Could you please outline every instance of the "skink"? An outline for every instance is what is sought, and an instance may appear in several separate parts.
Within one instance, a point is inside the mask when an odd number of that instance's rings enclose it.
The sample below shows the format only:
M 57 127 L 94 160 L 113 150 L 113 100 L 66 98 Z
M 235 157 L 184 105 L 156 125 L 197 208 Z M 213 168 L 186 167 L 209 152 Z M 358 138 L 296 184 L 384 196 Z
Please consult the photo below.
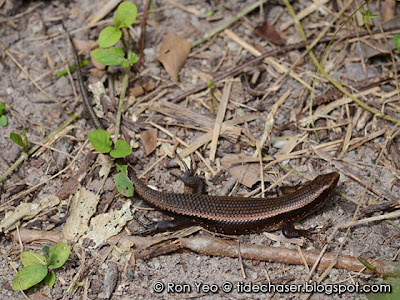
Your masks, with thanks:
M 176 216 L 181 216 L 214 231 L 226 234 L 241 234 L 253 232 L 278 230 L 281 226 L 285 237 L 295 237 L 299 236 L 297 232 L 292 230 L 291 224 L 296 223 L 322 206 L 332 194 L 338 182 L 340 175 L 336 172 L 320 175 L 313 180 L 308 182 L 294 192 L 284 196 L 272 198 L 256 198 L 221 196 L 214 196 L 202 194 L 180 194 L 155 191 L 144 184 L 132 170 L 130 176 L 137 194 L 144 200 L 157 209 Z M 152 232 L 157 230 L 153 228 Z
M 180 216 L 193 223 L 198 223 L 214 231 L 229 234 L 239 234 L 267 230 L 275 230 L 281 227 L 284 234 L 289 237 L 296 237 L 300 232 L 293 229 L 292 224 L 302 219 L 316 210 L 326 202 L 333 192 L 339 180 L 339 174 L 334 172 L 319 176 L 304 185 L 292 194 L 274 198 L 257 198 L 214 196 L 199 194 L 180 194 L 160 192 L 151 189 L 139 180 L 135 173 L 131 172 L 131 177 L 136 192 L 146 201 L 156 208 L 165 212 Z M 78 55 L 69 32 L 65 29 L 70 40 L 77 65 L 79 86 L 84 102 L 96 128 L 101 129 L 102 125 L 93 111 L 84 88 Z M 161 229 L 168 229 L 176 226 L 165 220 Z M 154 232 L 161 228 L 154 227 Z

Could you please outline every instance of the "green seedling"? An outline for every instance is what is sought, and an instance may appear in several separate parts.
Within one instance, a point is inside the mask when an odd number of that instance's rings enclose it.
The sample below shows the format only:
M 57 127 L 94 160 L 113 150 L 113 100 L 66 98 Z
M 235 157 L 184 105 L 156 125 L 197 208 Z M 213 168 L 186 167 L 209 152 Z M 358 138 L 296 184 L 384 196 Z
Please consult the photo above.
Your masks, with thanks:
M 13 284 L 12 286 L 13 290 L 25 290 L 43 281 L 47 285 L 51 288 L 55 285 L 56 278 L 54 270 L 64 265 L 68 258 L 71 251 L 69 246 L 65 243 L 59 243 L 50 248 L 46 246 L 42 248 L 43 255 L 32 252 L 23 252 L 20 256 L 21 261 L 24 266 L 16 275 L 13 280 Z
M 11 133 L 10 135 L 10 139 L 15 143 L 21 147 L 23 148 L 23 152 L 27 153 L 28 151 L 28 140 L 25 129 L 22 130 L 23 135 L 23 139 L 20 134 L 15 133 Z
M 7 116 L 4 115 L 5 107 L 5 103 L 0 103 L 0 127 L 4 127 L 8 124 L 8 120 Z
M 114 26 L 107 26 L 101 31 L 98 40 L 100 49 L 93 50 L 90 54 L 95 60 L 105 65 L 120 65 L 125 68 L 136 63 L 139 59 L 135 53 L 130 52 L 127 57 L 121 47 L 111 47 L 119 42 L 122 36 L 122 29 L 132 25 L 136 19 L 137 13 L 136 5 L 127 1 L 121 3 L 117 9 L 116 16 L 114 19 Z
M 121 158 L 130 155 L 132 152 L 132 150 L 127 142 L 119 138 L 116 143 L 112 149 L 112 142 L 109 134 L 104 130 L 96 130 L 88 133 L 89 140 L 94 148 L 96 150 L 102 153 L 109 153 L 114 158 Z
M 56 74 L 56 78 L 57 80 L 64 76 L 66 76 L 68 73 L 67 69 L 63 69 Z M 87 59 L 83 59 L 85 60 L 81 60 L 80 65 L 82 68 L 89 64 L 89 60 Z M 68 68 L 69 72 L 74 72 L 76 69 L 76 64 L 73 64 L 72 66 Z
M 112 142 L 109 134 L 104 130 L 95 130 L 88 134 L 90 142 L 94 148 L 96 150 L 102 153 L 108 153 L 114 158 L 121 158 L 130 155 L 132 152 L 132 150 L 127 142 L 121 139 L 118 139 L 113 148 L 112 146 Z M 114 180 L 119 193 L 123 194 L 129 197 L 133 195 L 133 184 L 129 179 L 127 175 L 127 165 L 117 165 L 116 166 L 118 174 L 114 176 Z
M 371 14 L 370 10 L 369 9 L 365 12 L 361 12 L 363 20 L 364 23 L 370 26 L 371 24 L 372 26 L 372 19 L 375 18 L 376 18 L 380 15 L 375 14 Z

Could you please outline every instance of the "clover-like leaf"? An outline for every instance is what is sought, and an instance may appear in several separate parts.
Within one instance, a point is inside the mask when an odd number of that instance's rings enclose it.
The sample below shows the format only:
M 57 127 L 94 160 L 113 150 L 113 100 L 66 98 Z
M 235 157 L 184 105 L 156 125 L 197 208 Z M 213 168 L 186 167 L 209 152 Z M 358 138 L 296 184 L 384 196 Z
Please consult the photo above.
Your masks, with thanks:
M 46 266 L 47 262 L 46 257 L 42 255 L 38 254 L 34 252 L 22 252 L 20 256 L 21 261 L 24 266 L 35 265 L 40 264 Z
M 102 48 L 107 48 L 112 46 L 116 44 L 120 39 L 122 35 L 122 34 L 121 30 L 120 30 L 114 26 L 106 26 L 100 33 L 98 40 L 99 46 Z
M 117 140 L 117 141 L 113 150 L 111 150 L 110 155 L 114 158 L 119 158 L 127 156 L 131 154 L 132 152 L 132 150 L 127 142 L 121 139 Z
M 25 148 L 25 144 L 23 142 L 21 135 L 20 135 L 16 133 L 11 133 L 10 135 L 10 139 L 15 143 L 21 147 Z
M 39 264 L 33 264 L 35 265 L 30 265 L 25 267 L 17 273 L 13 280 L 13 284 L 12 286 L 13 290 L 17 291 L 18 290 L 25 290 L 35 285 L 43 280 L 46 276 L 48 272 L 48 270 L 46 266 Z
M 8 123 L 8 119 L 7 116 L 3 115 L 1 115 L 0 118 L 0 125 L 1 127 L 5 127 Z
M 96 130 L 89 133 L 88 134 L 89 139 L 94 149 L 102 153 L 107 153 L 111 151 L 111 147 L 112 143 L 110 137 L 110 135 L 104 130 Z
M 61 267 L 67 260 L 70 254 L 71 250 L 69 246 L 65 243 L 59 243 L 49 249 L 49 263 L 48 265 L 49 269 L 55 269 Z
M 56 276 L 54 272 L 52 271 L 47 274 L 47 275 L 44 279 L 44 283 L 48 286 L 49 286 L 50 290 L 54 285 L 56 280 Z
M 134 64 L 139 60 L 139 58 L 135 53 L 131 52 L 130 54 L 129 52 L 128 58 L 131 63 Z
M 117 27 L 120 28 L 127 27 L 133 24 L 133 23 L 136 19 L 137 15 L 137 9 L 136 5 L 131 2 L 127 1 L 125 1 L 120 4 L 117 9 L 116 17 L 114 21 Z
M 133 185 L 127 175 L 127 165 L 122 165 L 116 164 L 116 168 L 119 173 L 113 177 L 118 191 L 121 194 L 125 194 L 125 196 L 129 197 L 133 195 Z
M 121 65 L 124 60 L 124 54 L 123 50 L 119 47 L 112 47 L 114 48 L 101 49 L 97 49 L 92 51 L 90 54 L 95 60 L 105 65 L 111 66 L 114 65 Z

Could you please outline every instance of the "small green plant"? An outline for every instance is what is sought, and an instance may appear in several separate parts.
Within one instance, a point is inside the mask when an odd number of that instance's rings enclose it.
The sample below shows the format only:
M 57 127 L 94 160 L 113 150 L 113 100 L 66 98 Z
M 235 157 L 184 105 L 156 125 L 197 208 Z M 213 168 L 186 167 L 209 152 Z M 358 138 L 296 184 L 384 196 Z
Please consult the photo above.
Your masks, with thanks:
M 108 153 L 114 158 L 121 158 L 130 155 L 132 152 L 132 150 L 127 142 L 121 139 L 117 140 L 113 148 L 112 147 L 112 142 L 109 134 L 104 130 L 95 130 L 88 134 L 90 142 L 94 148 L 96 150 L 102 153 Z M 127 175 L 127 165 L 117 165 L 116 166 L 118 174 L 114 176 L 114 180 L 119 193 L 124 194 L 129 197 L 133 195 L 133 184 L 129 179 Z
M 137 10 L 136 5 L 127 1 L 120 4 L 117 9 L 116 17 L 114 19 L 114 26 L 107 26 L 101 31 L 98 40 L 100 49 L 93 50 L 90 55 L 97 61 L 105 65 L 120 65 L 125 68 L 136 63 L 139 60 L 136 54 L 132 52 L 129 53 L 127 58 L 125 58 L 125 54 L 121 47 L 112 47 L 122 38 L 122 29 L 132 25 L 136 18 L 137 14 Z
M 121 158 L 130 155 L 132 152 L 132 150 L 127 142 L 119 138 L 112 149 L 112 142 L 109 134 L 104 130 L 96 130 L 88 133 L 89 140 L 94 148 L 96 150 L 102 153 L 109 153 L 114 158 Z
M 363 12 L 361 11 L 362 16 L 363 20 L 363 22 L 369 26 L 372 25 L 372 20 L 370 19 L 376 18 L 380 15 L 375 14 L 371 14 L 370 10 L 369 9 L 365 12 Z
M 10 135 L 10 139 L 15 143 L 21 147 L 23 148 L 23 152 L 27 153 L 28 151 L 28 140 L 25 129 L 22 130 L 23 135 L 23 139 L 20 134 L 15 133 L 11 133 Z
M 55 285 L 56 277 L 53 270 L 62 267 L 67 260 L 71 251 L 69 246 L 65 243 L 59 243 L 51 248 L 47 246 L 42 248 L 43 255 L 32 252 L 23 252 L 20 256 L 21 261 L 24 266 L 16 275 L 13 280 L 13 284 L 12 286 L 13 290 L 25 290 L 43 281 L 47 285 L 51 288 Z
M 5 103 L 0 103 L 0 127 L 4 127 L 8 124 L 8 120 L 7 116 L 4 115 L 5 107 Z

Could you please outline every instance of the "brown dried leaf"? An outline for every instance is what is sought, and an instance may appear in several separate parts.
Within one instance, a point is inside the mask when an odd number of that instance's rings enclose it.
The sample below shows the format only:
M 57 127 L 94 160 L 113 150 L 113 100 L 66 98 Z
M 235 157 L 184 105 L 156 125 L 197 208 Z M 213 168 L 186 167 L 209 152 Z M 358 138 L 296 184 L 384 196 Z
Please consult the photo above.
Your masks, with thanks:
M 165 37 L 162 43 L 159 55 L 159 60 L 163 65 L 166 70 L 173 80 L 177 82 L 178 80 L 178 75 L 180 70 L 183 66 L 190 52 L 191 47 L 189 41 L 176 35 L 172 33 L 168 33 Z
M 236 177 L 239 182 L 247 187 L 251 188 L 256 182 L 260 181 L 260 166 L 257 164 L 248 164 L 250 163 L 242 164 L 233 164 L 228 161 L 232 161 L 231 160 L 240 158 L 240 156 L 231 154 L 229 155 L 225 155 L 222 160 L 222 165 L 229 171 L 230 175 Z
M 285 42 L 275 28 L 267 21 L 265 21 L 262 25 L 254 29 L 254 34 L 271 42 L 277 45 L 285 45 Z
M 140 139 L 144 147 L 145 151 L 145 155 L 147 156 L 153 151 L 154 151 L 157 145 L 157 129 L 153 129 L 155 128 L 145 131 L 142 135 L 141 133 Z

